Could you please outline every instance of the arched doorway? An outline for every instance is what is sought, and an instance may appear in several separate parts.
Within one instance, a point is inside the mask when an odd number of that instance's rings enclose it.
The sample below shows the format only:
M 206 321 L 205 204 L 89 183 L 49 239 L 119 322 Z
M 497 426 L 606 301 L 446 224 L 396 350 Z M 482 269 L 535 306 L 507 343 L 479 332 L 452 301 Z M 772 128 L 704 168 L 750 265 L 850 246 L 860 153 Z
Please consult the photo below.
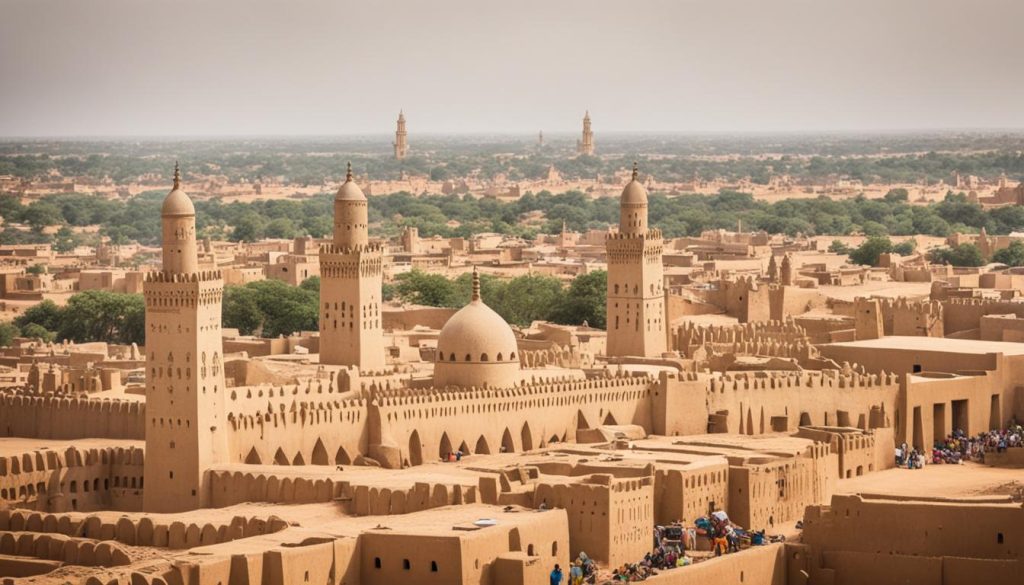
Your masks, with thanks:
M 250 450 L 245 459 L 245 464 L 256 465 L 261 464 L 261 458 L 254 446 Z
M 501 451 L 505 453 L 510 453 L 515 452 L 515 446 L 510 432 L 507 426 L 503 433 L 502 440 Z
M 490 450 L 485 437 L 481 435 L 476 443 L 474 453 L 479 454 L 490 454 Z
M 338 450 L 335 457 L 335 465 L 347 465 L 351 464 L 351 459 L 349 455 L 343 446 L 339 446 Z
M 529 427 L 529 422 L 523 424 L 521 431 L 521 443 L 523 451 L 528 451 L 534 449 L 532 435 L 531 431 Z
M 576 417 L 576 429 L 589 429 L 590 425 L 581 410 L 578 410 Z
M 275 454 L 274 459 L 274 463 L 277 465 L 289 465 L 289 461 L 287 457 L 281 448 L 278 448 Z
M 311 458 L 311 463 L 314 465 L 323 465 L 325 466 L 329 464 L 328 455 L 325 447 L 321 439 L 318 439 L 314 447 Z
M 423 464 L 422 455 L 422 446 L 418 432 L 415 429 L 410 436 L 408 450 L 410 464 L 414 466 Z
M 439 456 L 441 460 L 447 460 L 449 453 L 454 452 L 451 442 L 446 432 L 442 434 L 442 436 L 439 445 Z

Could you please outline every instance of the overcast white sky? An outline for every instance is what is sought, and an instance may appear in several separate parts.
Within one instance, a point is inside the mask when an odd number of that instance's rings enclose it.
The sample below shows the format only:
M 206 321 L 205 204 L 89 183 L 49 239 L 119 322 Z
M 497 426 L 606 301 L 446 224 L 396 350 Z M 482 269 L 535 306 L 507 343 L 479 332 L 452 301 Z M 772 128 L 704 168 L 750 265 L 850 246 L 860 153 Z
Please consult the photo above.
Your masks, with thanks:
M 970 128 L 1024 128 L 1024 0 L 472 0 L 275 1 L 271 0 L 0 0 L 0 136 L 251 135 L 328 135 L 391 132 L 399 108 L 405 108 L 411 132 L 576 132 L 584 109 L 590 109 L 596 131 L 781 131 Z

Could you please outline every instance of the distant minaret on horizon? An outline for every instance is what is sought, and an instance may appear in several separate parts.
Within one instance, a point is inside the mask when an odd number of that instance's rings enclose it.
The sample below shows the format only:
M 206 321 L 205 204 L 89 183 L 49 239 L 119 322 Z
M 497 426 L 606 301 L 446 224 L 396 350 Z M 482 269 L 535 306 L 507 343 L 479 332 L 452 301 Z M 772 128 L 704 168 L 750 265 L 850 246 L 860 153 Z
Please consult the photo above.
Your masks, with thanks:
M 544 138 L 543 131 L 541 130 L 538 135 L 538 147 L 543 147 L 544 145 Z
M 594 151 L 593 132 L 591 128 L 591 120 L 589 115 L 589 111 L 586 111 L 583 122 L 582 140 L 577 142 L 577 150 L 579 155 L 593 155 Z
M 405 158 L 408 150 L 406 123 L 404 115 L 404 111 L 401 110 L 397 122 L 397 126 L 395 136 L 395 142 L 393 143 L 394 151 L 394 155 L 396 159 L 401 160 Z

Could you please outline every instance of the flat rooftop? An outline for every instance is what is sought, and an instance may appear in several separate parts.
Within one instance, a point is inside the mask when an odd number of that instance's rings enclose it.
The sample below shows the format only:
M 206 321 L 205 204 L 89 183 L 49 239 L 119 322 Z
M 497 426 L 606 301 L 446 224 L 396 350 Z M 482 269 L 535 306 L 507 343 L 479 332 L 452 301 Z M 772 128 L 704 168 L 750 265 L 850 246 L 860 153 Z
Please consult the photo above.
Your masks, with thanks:
M 915 470 L 892 468 L 849 479 L 840 479 L 836 488 L 836 494 L 874 494 L 907 498 L 922 497 L 937 497 L 952 498 L 1006 496 L 1014 494 L 1016 490 L 1024 488 L 1024 471 L 1018 469 L 989 467 L 978 463 L 968 462 L 962 465 L 925 465 L 923 469 Z
M 892 350 L 925 351 L 979 355 L 1001 353 L 1005 355 L 1024 355 L 1024 343 L 988 341 L 917 336 L 887 336 L 876 339 L 826 344 L 826 346 Z
M 823 295 L 830 298 L 853 302 L 855 298 L 869 296 L 893 298 L 904 297 L 911 298 L 924 298 L 929 296 L 931 291 L 931 282 L 917 282 L 870 281 L 854 286 L 840 286 L 824 285 L 812 290 L 816 290 Z
M 383 530 L 393 534 L 414 534 L 428 536 L 458 536 L 488 527 L 474 525 L 476 521 L 486 519 L 495 521 L 492 525 L 520 525 L 532 522 L 541 514 L 547 513 L 515 506 L 503 506 L 480 504 L 467 504 L 429 509 L 413 513 L 383 516 L 369 516 L 351 517 L 317 526 L 316 529 L 339 535 L 357 536 L 363 532 Z
M 731 458 L 730 464 L 734 465 L 742 461 L 763 462 L 769 460 L 793 457 L 802 454 L 815 441 L 782 433 L 761 435 L 709 434 L 680 437 L 651 436 L 645 439 L 631 442 L 637 450 L 665 453 L 687 454 L 691 456 L 710 458 L 720 457 Z

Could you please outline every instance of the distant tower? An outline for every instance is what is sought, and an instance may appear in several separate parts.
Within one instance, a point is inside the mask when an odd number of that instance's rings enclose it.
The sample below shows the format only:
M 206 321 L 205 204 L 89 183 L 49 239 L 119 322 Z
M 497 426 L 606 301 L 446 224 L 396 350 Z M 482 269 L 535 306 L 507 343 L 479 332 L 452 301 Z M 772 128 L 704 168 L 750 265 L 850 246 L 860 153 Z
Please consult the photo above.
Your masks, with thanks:
M 570 234 L 565 220 L 563 220 L 560 233 L 558 237 L 558 248 L 564 248 L 568 246 L 570 242 Z
M 791 255 L 787 253 L 783 257 L 781 264 L 780 273 L 781 285 L 790 286 L 794 285 L 794 276 Z
M 577 146 L 578 154 L 583 155 L 593 155 L 594 151 L 593 132 L 591 128 L 591 120 L 589 115 L 589 111 L 587 111 L 583 120 L 583 124 L 582 139 L 577 142 Z
M 381 370 L 385 364 L 381 314 L 383 250 L 380 245 L 370 244 L 368 236 L 368 202 L 363 192 L 354 181 L 350 162 L 345 183 L 338 189 L 334 202 L 334 222 L 333 241 L 321 247 L 320 254 L 321 277 L 320 338 L 320 362 L 324 364 L 354 366 L 364 371 Z
M 408 150 L 406 123 L 404 116 L 404 112 L 400 110 L 400 113 L 397 122 L 397 126 L 395 136 L 395 142 L 393 143 L 394 151 L 394 155 L 396 159 L 401 160 L 405 158 Z
M 977 239 L 977 247 L 983 259 L 987 261 L 989 260 L 992 252 L 991 248 L 991 244 L 989 241 L 985 227 L 983 226 Z
M 162 205 L 162 270 L 148 275 L 144 285 L 146 332 L 146 446 L 147 464 L 144 468 L 143 509 L 148 512 L 179 512 L 209 506 L 211 496 L 207 471 L 211 466 L 228 461 L 222 357 L 221 311 L 223 284 L 219 271 L 199 271 L 195 228 L 196 222 L 194 205 L 180 186 L 180 173 L 176 164 L 173 187 Z
M 777 282 L 779 278 L 779 270 L 774 254 L 770 258 L 767 270 L 767 276 L 769 281 L 773 283 Z
M 663 239 L 660 230 L 648 228 L 648 199 L 646 190 L 637 178 L 638 170 L 634 162 L 632 178 L 623 190 L 620 201 L 620 225 L 618 234 L 609 234 L 606 241 L 608 266 L 607 301 L 607 355 L 659 357 L 666 351 L 666 335 L 663 264 Z
M 543 147 L 544 145 L 544 138 L 543 131 L 539 131 L 538 138 L 538 147 Z
M 418 227 L 404 227 L 401 237 L 402 248 L 404 252 L 412 254 L 420 254 L 420 244 L 419 242 Z

